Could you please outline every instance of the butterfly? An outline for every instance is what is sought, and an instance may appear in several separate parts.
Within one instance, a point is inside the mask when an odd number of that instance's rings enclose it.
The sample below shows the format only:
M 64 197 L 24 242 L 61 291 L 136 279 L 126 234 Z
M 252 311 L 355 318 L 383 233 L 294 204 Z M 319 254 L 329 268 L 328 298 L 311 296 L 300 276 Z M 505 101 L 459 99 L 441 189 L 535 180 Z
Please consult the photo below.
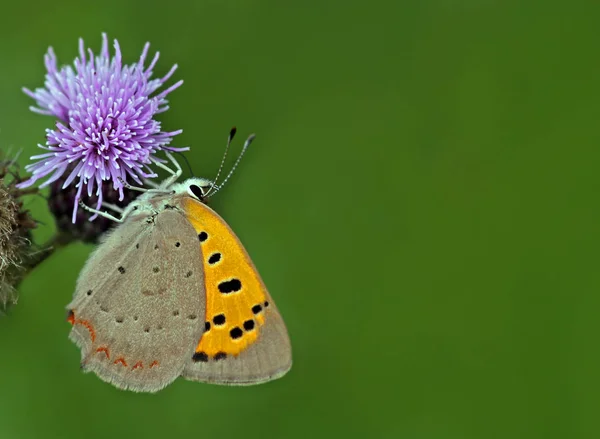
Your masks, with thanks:
M 161 163 L 156 163 L 172 175 L 154 188 L 126 187 L 143 193 L 120 213 L 120 218 L 81 204 L 85 209 L 116 221 L 118 225 L 106 235 L 87 261 L 78 278 L 73 298 L 67 307 L 67 320 L 72 326 L 69 338 L 81 349 L 81 368 L 120 388 L 138 392 L 157 392 L 181 376 L 188 380 L 227 385 L 248 385 L 266 382 L 283 376 L 292 367 L 291 345 L 285 324 L 250 257 L 237 237 L 224 220 L 206 204 L 208 197 L 222 187 L 205 178 L 193 178 L 177 183 L 183 171 L 171 154 L 166 153 L 175 170 Z M 224 184 L 255 136 L 250 136 Z M 228 147 L 235 133 L 235 127 L 228 137 Z

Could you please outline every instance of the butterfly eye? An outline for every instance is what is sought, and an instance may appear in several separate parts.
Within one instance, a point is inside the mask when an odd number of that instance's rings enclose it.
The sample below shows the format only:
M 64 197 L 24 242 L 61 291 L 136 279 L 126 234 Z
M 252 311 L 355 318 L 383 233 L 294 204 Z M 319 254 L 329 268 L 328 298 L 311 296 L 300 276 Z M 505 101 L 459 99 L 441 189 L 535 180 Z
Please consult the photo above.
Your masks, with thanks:
M 190 194 L 201 200 L 204 198 L 204 190 L 200 187 L 197 185 L 193 184 L 188 187 Z

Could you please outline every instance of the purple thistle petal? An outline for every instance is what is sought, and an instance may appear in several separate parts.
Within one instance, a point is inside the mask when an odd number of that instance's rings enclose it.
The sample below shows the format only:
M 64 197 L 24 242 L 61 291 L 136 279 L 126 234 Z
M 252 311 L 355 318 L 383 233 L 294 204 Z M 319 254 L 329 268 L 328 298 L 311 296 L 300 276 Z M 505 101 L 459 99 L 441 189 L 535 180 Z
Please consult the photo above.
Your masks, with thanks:
M 36 161 L 25 168 L 33 175 L 19 186 L 28 187 L 43 177 L 48 177 L 42 187 L 62 178 L 68 168 L 68 173 L 62 185 L 63 190 L 76 181 L 77 192 L 73 208 L 73 223 L 77 217 L 78 202 L 83 192 L 92 197 L 94 193 L 98 196 L 97 209 L 102 203 L 104 182 L 111 181 L 113 189 L 119 192 L 120 199 L 123 199 L 123 185 L 120 180 L 127 181 L 128 177 L 140 185 L 143 178 L 152 178 L 156 176 L 149 167 L 152 163 L 163 161 L 154 155 L 161 151 L 183 151 L 189 149 L 169 147 L 172 138 L 183 131 L 179 130 L 167 132 L 161 131 L 161 123 L 153 119 L 155 115 L 168 109 L 166 96 L 181 85 L 184 81 L 178 81 L 158 94 L 152 96 L 175 72 L 177 65 L 173 66 L 163 78 L 150 79 L 159 56 L 158 51 L 148 67 L 143 68 L 149 49 L 149 43 L 145 44 L 138 63 L 123 66 L 121 50 L 118 41 L 114 39 L 115 56 L 110 58 L 108 36 L 103 32 L 100 54 L 96 57 L 90 49 L 85 49 L 83 40 L 79 39 L 79 56 L 71 66 L 57 67 L 57 59 L 53 49 L 49 48 L 44 60 L 47 72 L 43 88 L 32 90 L 24 88 L 24 93 L 36 101 L 37 106 L 30 109 L 36 113 L 55 116 L 58 120 L 54 130 L 47 130 L 45 146 L 38 145 L 49 152 L 31 158 Z

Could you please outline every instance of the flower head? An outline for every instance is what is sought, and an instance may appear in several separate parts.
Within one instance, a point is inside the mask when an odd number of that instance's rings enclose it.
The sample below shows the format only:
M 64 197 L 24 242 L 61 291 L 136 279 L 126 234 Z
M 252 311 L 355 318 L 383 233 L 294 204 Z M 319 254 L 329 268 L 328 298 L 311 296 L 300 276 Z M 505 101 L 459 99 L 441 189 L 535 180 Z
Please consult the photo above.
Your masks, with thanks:
M 105 182 L 110 182 L 119 195 L 119 200 L 124 198 L 123 185 L 129 178 L 142 185 L 142 179 L 156 177 L 148 165 L 161 160 L 154 155 L 161 150 L 180 151 L 188 148 L 175 148 L 168 146 L 173 137 L 183 131 L 164 132 L 154 116 L 168 109 L 166 96 L 182 84 L 181 80 L 160 92 L 154 94 L 172 75 L 176 69 L 176 65 L 162 78 L 150 79 L 159 56 L 157 52 L 148 68 L 144 66 L 149 47 L 149 42 L 145 46 L 138 62 L 130 65 L 123 65 L 119 43 L 114 40 L 115 56 L 110 58 L 107 37 L 104 33 L 100 55 L 95 57 L 91 49 L 85 50 L 83 40 L 79 39 L 79 56 L 74 63 L 74 70 L 71 66 L 57 67 L 57 59 L 51 47 L 45 56 L 46 75 L 45 87 L 34 90 L 24 89 L 25 93 L 37 101 L 37 107 L 30 107 L 33 112 L 58 117 L 55 129 L 48 129 L 46 145 L 38 145 L 49 152 L 32 157 L 36 162 L 26 166 L 26 170 L 32 173 L 32 177 L 18 186 L 26 187 L 45 177 L 49 177 L 40 187 L 48 185 L 56 181 L 62 184 L 63 189 L 74 183 L 77 190 L 73 206 L 72 221 L 76 222 L 78 203 L 83 193 L 90 197 L 95 196 L 97 210 L 102 205 Z

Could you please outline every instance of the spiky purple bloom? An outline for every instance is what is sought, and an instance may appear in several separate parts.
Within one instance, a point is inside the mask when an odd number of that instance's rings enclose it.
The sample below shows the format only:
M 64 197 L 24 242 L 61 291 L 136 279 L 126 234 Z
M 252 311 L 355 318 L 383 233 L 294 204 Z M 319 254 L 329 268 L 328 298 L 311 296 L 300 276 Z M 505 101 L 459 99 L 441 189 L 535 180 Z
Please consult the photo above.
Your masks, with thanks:
M 172 75 L 176 69 L 176 65 L 162 78 L 150 79 L 159 55 L 158 51 L 148 67 L 144 66 L 149 47 L 147 42 L 137 63 L 123 66 L 118 41 L 114 41 L 115 55 L 111 60 L 106 33 L 102 35 L 102 48 L 99 56 L 94 56 L 92 49 L 85 50 L 83 40 L 79 39 L 79 56 L 74 62 L 75 71 L 70 65 L 57 69 L 57 59 L 51 46 L 44 58 L 47 71 L 44 88 L 39 88 L 34 91 L 24 88 L 26 94 L 36 100 L 38 107 L 30 107 L 32 111 L 42 114 L 55 116 L 59 119 L 54 130 L 48 129 L 46 145 L 38 145 L 49 152 L 30 158 L 36 161 L 25 168 L 32 173 L 31 178 L 20 184 L 20 188 L 30 186 L 39 179 L 50 176 L 40 187 L 46 186 L 62 177 L 65 172 L 69 172 L 61 187 L 65 188 L 75 181 L 78 188 L 71 221 L 75 222 L 78 204 L 83 189 L 90 197 L 95 192 L 98 197 L 96 208 L 100 208 L 103 198 L 103 183 L 110 181 L 122 200 L 124 195 L 122 180 L 127 182 L 129 177 L 139 184 L 143 184 L 142 179 L 157 177 L 148 166 L 160 160 L 154 155 L 161 150 L 181 151 L 189 148 L 175 148 L 168 146 L 174 136 L 183 131 L 161 132 L 161 123 L 153 119 L 155 115 L 168 109 L 166 96 L 182 84 L 181 80 L 151 97 Z

